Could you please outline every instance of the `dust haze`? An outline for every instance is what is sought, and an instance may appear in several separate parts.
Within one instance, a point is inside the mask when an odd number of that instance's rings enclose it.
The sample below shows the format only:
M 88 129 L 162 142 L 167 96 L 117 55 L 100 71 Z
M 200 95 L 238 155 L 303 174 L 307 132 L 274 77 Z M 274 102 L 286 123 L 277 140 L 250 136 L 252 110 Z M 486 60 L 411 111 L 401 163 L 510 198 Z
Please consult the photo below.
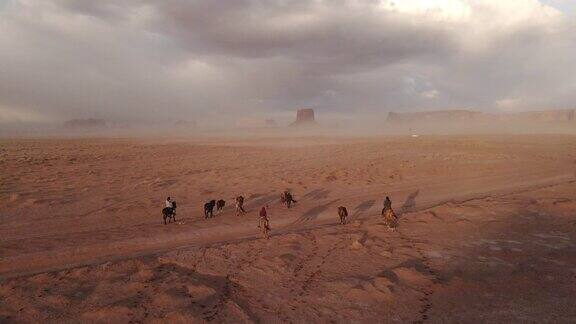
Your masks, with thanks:
M 503 3 L 489 0 L 417 1 L 264 1 L 241 0 L 233 4 L 208 1 L 116 1 L 54 0 L 41 2 L 4 0 L 0 5 L 0 129 L 26 127 L 30 125 L 60 125 L 68 120 L 94 118 L 139 125 L 170 124 L 182 119 L 213 127 L 247 124 L 252 120 L 275 119 L 281 124 L 289 122 L 297 108 L 314 108 L 323 119 L 384 121 L 386 112 L 398 112 L 464 109 L 492 112 L 512 112 L 538 110 L 573 109 L 576 98 L 576 29 L 573 6 L 562 0 L 516 0 Z
M 336 1 L 135 1 L 0 0 L 0 323 L 328 323 L 365 323 L 576 322 L 576 267 L 576 52 L 575 5 L 564 0 Z

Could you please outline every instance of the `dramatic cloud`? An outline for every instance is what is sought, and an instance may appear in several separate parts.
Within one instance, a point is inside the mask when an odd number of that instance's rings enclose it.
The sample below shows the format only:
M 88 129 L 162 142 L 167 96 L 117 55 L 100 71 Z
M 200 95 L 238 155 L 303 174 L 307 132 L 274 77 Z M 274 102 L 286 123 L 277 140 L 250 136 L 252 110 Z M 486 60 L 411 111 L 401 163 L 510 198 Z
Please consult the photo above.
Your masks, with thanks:
M 537 109 L 572 107 L 576 101 L 576 27 L 561 0 L 550 0 L 543 3 L 536 0 L 467 0 L 403 1 L 353 0 L 270 1 L 242 0 L 231 1 L 73 0 L 0 0 L 0 121 L 58 121 L 71 118 L 92 117 L 125 120 L 169 120 L 182 119 L 205 120 L 220 114 L 231 118 L 238 115 L 276 116 L 300 106 L 314 107 L 326 114 L 380 113 L 385 111 L 466 107 L 488 110 Z

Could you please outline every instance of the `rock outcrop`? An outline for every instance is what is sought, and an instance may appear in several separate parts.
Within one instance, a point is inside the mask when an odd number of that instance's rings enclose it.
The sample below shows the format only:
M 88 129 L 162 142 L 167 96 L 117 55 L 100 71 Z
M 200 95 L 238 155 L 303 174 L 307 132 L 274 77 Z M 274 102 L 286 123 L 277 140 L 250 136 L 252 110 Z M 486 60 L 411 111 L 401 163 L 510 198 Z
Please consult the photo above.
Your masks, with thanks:
M 243 128 L 265 128 L 276 127 L 277 125 L 274 119 L 266 118 L 268 119 L 255 118 L 245 117 L 239 119 L 235 122 L 236 127 Z
M 296 120 L 295 122 L 290 125 L 292 126 L 316 126 L 317 124 L 315 120 L 315 114 L 313 109 L 299 109 L 297 112 Z
M 422 112 L 401 113 L 391 112 L 388 115 L 387 120 L 393 122 L 458 122 L 465 121 L 480 122 L 491 121 L 514 122 L 576 122 L 576 110 L 572 109 L 567 110 L 534 111 L 515 113 L 503 114 L 485 113 L 476 111 L 464 110 L 449 110 Z
M 508 120 L 518 121 L 537 122 L 553 122 L 572 121 L 576 121 L 575 117 L 576 113 L 576 109 L 568 109 L 566 110 L 535 111 L 525 112 L 507 115 L 503 115 L 501 119 Z
M 421 112 L 407 113 L 400 113 L 390 112 L 388 116 L 387 120 L 392 121 L 410 122 L 421 121 L 453 121 L 476 120 L 480 120 L 488 118 L 488 114 L 485 114 L 480 112 L 465 110 L 444 110 L 440 111 Z

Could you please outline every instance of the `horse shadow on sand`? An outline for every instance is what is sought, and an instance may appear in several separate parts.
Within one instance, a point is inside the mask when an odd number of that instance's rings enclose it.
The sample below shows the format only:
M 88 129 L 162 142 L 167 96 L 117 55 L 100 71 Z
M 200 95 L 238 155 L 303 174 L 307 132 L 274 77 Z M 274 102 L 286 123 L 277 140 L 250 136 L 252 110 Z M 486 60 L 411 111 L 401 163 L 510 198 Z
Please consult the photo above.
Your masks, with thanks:
M 309 192 L 304 195 L 303 198 L 319 199 L 323 199 L 327 198 L 330 191 L 322 188 L 318 189 L 316 189 Z
M 404 213 L 409 212 L 415 210 L 416 206 L 416 198 L 419 194 L 419 189 L 409 194 L 409 195 L 406 199 L 402 206 L 401 206 L 399 211 L 400 213 Z
M 297 223 L 305 222 L 314 220 L 321 214 L 328 209 L 331 205 L 337 201 L 337 199 L 318 206 L 314 207 L 305 212 L 296 222 Z
M 368 200 L 361 203 L 357 206 L 354 208 L 354 212 L 352 216 L 351 215 L 351 220 L 355 220 L 359 218 L 362 215 L 373 207 L 375 203 L 375 200 Z
M 279 194 L 274 193 L 272 194 L 267 194 L 269 195 L 261 194 L 255 194 L 251 195 L 249 199 L 245 204 L 246 208 L 253 209 L 251 208 L 256 208 L 274 203 L 275 201 L 279 200 Z

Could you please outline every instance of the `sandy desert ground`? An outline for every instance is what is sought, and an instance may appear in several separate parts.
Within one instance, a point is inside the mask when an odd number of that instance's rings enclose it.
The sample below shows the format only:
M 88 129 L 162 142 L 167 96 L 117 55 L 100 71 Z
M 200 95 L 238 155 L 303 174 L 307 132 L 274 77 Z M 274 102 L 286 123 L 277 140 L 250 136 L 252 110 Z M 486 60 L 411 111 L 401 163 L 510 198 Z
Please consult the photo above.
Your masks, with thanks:
M 0 323 L 124 322 L 284 322 L 305 323 L 352 322 L 511 323 L 575 323 L 576 314 L 576 136 L 564 135 L 472 135 L 337 139 L 333 138 L 201 139 L 0 139 Z M 379 215 L 384 195 L 389 195 L 400 218 L 399 228 L 393 232 L 384 226 Z M 273 234 L 270 240 L 261 239 L 256 228 L 258 207 L 268 204 Z M 160 212 L 166 195 L 178 201 L 178 222 L 163 226 Z M 204 221 L 201 208 L 206 200 L 224 198 L 228 204 L 222 213 Z M 246 197 L 248 214 L 238 217 L 233 213 L 232 198 L 240 193 Z M 279 193 L 289 188 L 299 202 L 290 210 L 279 204 Z M 350 210 L 350 224 L 339 226 L 336 208 L 342 204 Z

